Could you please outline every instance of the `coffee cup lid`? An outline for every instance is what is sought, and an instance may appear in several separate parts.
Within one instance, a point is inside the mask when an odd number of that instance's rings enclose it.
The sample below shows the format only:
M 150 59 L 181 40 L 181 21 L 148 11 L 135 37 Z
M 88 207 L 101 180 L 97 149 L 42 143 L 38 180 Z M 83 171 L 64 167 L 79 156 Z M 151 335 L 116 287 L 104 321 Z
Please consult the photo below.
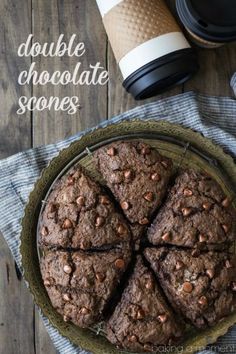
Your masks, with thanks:
M 198 65 L 196 53 L 191 47 L 187 49 L 184 49 L 168 54 L 149 63 L 136 71 L 124 80 L 123 85 L 127 91 L 133 95 L 136 100 L 148 98 L 163 92 L 172 87 L 187 81 L 198 69 Z
M 236 39 L 236 0 L 176 0 L 176 5 L 178 14 L 183 24 L 195 34 L 202 37 L 206 40 L 217 42 L 228 42 L 232 41 Z

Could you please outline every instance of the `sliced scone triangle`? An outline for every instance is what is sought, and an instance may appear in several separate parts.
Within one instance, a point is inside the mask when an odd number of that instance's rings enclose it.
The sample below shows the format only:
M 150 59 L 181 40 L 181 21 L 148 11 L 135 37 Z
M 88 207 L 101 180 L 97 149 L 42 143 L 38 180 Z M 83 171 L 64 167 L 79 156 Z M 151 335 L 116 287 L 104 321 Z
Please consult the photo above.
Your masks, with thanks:
M 107 194 L 99 184 L 91 179 L 82 169 L 79 165 L 71 170 L 57 182 L 48 198 L 40 223 L 40 227 L 39 231 L 40 235 L 39 241 L 42 246 L 52 247 L 73 248 L 86 250 L 91 249 L 111 247 L 123 242 L 128 242 L 131 238 L 128 224 L 121 212 L 117 211 L 113 203 Z
M 209 176 L 200 172 L 193 170 L 185 170 L 177 178 L 175 183 L 170 192 L 167 200 L 161 208 L 153 224 L 148 231 L 148 238 L 151 243 L 155 245 L 171 245 L 203 249 L 218 249 L 220 250 L 228 248 L 236 238 L 236 211 L 230 203 L 229 197 L 227 198 L 219 184 Z
M 144 143 L 136 141 L 119 141 L 98 149 L 94 155 L 94 160 L 98 169 L 123 210 L 125 215 L 132 224 L 145 225 L 149 224 L 154 213 L 160 205 L 166 192 L 167 186 L 172 170 L 172 162 L 167 158 L 159 154 L 157 150 Z M 137 232 L 137 227 L 135 230 L 136 239 L 140 237 L 141 231 Z
M 178 340 L 182 332 L 181 327 L 177 322 L 165 301 L 159 289 L 152 273 L 144 264 L 141 256 L 138 256 L 136 264 L 127 286 L 123 292 L 121 300 L 115 309 L 107 324 L 107 336 L 110 341 L 118 347 L 136 352 L 152 351 L 156 350 L 158 346 L 171 344 Z
M 195 258 L 192 254 L 192 250 L 170 249 L 164 247 L 159 248 L 150 248 L 145 250 L 145 255 L 156 275 L 170 303 L 176 312 L 180 313 L 194 325 L 199 328 L 203 328 L 208 326 L 212 326 L 217 323 L 224 317 L 236 310 L 236 259 L 235 255 L 210 251 L 202 253 Z
M 130 261 L 131 255 L 130 247 L 123 247 L 123 249 L 116 249 L 105 252 L 88 252 L 78 251 L 74 252 L 62 251 L 49 251 L 41 260 L 41 271 L 44 283 L 50 299 L 54 307 L 63 317 L 65 321 L 71 321 L 81 327 L 87 327 L 96 323 L 102 319 L 104 310 L 116 291 L 124 273 Z

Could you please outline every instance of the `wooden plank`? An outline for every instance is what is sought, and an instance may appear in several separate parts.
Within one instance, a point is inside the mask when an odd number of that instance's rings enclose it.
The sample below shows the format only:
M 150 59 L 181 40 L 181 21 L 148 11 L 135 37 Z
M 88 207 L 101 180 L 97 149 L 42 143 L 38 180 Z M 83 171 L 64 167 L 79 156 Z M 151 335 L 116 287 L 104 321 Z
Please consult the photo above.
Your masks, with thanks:
M 34 307 L 32 298 L 21 277 L 19 272 L 16 268 L 15 263 L 5 241 L 1 236 L 0 241 L 0 270 L 1 268 L 0 277 L 0 354 L 13 354 L 17 353 L 21 354 L 26 353 L 33 354 L 35 353 L 34 342 L 34 332 L 33 330 L 34 326 L 33 319 Z
M 1 83 L 0 88 L 1 105 L 0 116 L 0 158 L 5 157 L 27 148 L 31 145 L 31 137 L 30 133 L 31 129 L 30 114 L 29 112 L 23 116 L 16 115 L 19 97 L 23 95 L 30 96 L 32 89 L 28 86 L 19 86 L 17 83 L 19 73 L 23 70 L 27 68 L 30 62 L 30 58 L 18 58 L 17 53 L 18 45 L 26 39 L 31 28 L 30 11 L 30 0 L 26 0 L 22 5 L 16 0 L 0 0 L 0 41 L 1 45 L 0 58 Z M 26 20 L 22 21 L 23 17 Z
M 31 146 L 31 116 L 29 112 L 22 116 L 16 114 L 18 98 L 23 95 L 31 96 L 31 88 L 27 86 L 17 86 L 17 79 L 20 71 L 26 69 L 30 62 L 30 58 L 21 58 L 17 57 L 17 49 L 20 43 L 23 42 L 31 31 L 31 1 L 27 0 L 20 2 L 17 0 L 0 0 L 0 41 L 1 45 L 0 60 L 1 83 L 0 88 L 0 100 L 1 104 L 0 117 L 0 158 L 2 158 L 28 148 Z M 33 316 L 34 307 L 31 296 L 22 279 L 16 271 L 15 264 L 6 243 L 0 234 L 0 345 L 0 354 L 26 353 L 35 354 L 34 345 Z
M 90 64 L 95 65 L 98 61 L 106 68 L 106 38 L 98 10 L 94 2 L 83 0 L 77 0 L 59 1 L 53 0 L 49 1 L 33 0 L 34 16 L 34 23 L 33 27 L 34 39 L 41 43 L 46 42 L 52 42 L 57 40 L 59 34 L 63 33 L 67 42 L 73 33 L 77 34 L 80 41 L 84 41 L 86 46 L 86 54 L 81 58 L 35 58 L 37 69 L 40 72 L 45 69 L 51 72 L 58 70 L 63 71 L 67 69 L 71 71 L 78 61 L 82 62 L 83 70 L 87 70 Z M 72 85 L 62 87 L 58 86 L 47 85 L 45 86 L 35 86 L 33 89 L 35 96 L 56 96 L 60 97 L 77 95 L 80 99 L 81 107 L 77 114 L 68 116 L 66 113 L 52 111 L 34 112 L 33 117 L 33 145 L 47 144 L 74 134 L 82 129 L 93 126 L 97 124 L 107 117 L 107 86 L 82 86 L 75 87 Z M 36 349 L 36 354 L 49 354 L 56 353 L 36 310 L 35 317 L 35 327 Z
M 200 66 L 200 70 L 191 80 L 184 85 L 184 91 L 195 90 L 199 91 L 199 92 L 211 95 L 228 96 L 234 97 L 233 92 L 230 86 L 230 80 L 232 76 L 235 71 L 236 65 L 236 43 L 231 43 L 216 49 L 205 49 L 197 48 L 198 57 Z
M 51 72 L 58 70 L 64 71 L 68 69 L 72 71 L 78 61 L 82 62 L 83 70 L 88 70 L 90 64 L 94 65 L 100 61 L 102 66 L 106 66 L 106 42 L 104 29 L 100 21 L 99 14 L 95 4 L 89 1 L 81 0 L 55 1 L 47 1 L 33 0 L 34 15 L 34 40 L 42 43 L 56 41 L 59 35 L 63 33 L 67 42 L 73 33 L 77 34 L 78 40 L 85 42 L 86 48 L 86 52 L 84 56 L 80 58 L 72 57 L 54 58 L 46 58 L 38 57 L 34 58 L 36 62 L 37 70 L 40 72 L 45 69 Z M 34 95 L 38 97 L 43 96 L 57 96 L 61 98 L 75 95 L 79 97 L 81 104 L 81 108 L 75 115 L 69 115 L 65 112 L 43 111 L 34 111 L 34 145 L 45 144 L 58 140 L 71 135 L 82 129 L 92 126 L 105 118 L 107 114 L 106 99 L 107 91 L 107 87 L 98 85 L 96 86 L 75 86 L 72 84 L 65 86 L 54 86 L 49 84 L 45 86 L 34 86 Z
M 38 353 L 43 354 L 56 354 L 56 350 L 46 330 L 37 308 L 35 308 L 34 324 L 35 328 L 35 352 L 38 354 Z

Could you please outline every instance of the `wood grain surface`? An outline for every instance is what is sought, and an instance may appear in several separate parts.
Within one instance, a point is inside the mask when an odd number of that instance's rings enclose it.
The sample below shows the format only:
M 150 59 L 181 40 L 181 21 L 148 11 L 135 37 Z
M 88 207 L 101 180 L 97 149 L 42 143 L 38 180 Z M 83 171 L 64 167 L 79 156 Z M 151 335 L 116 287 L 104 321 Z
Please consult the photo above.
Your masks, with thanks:
M 94 0 L 0 0 L 0 69 L 1 75 L 0 98 L 1 105 L 0 116 L 0 159 L 28 148 L 57 141 L 88 127 L 92 127 L 104 119 L 108 119 L 115 115 L 134 107 L 151 101 L 155 101 L 158 97 L 138 102 L 125 92 L 122 86 L 121 76 L 105 33 L 99 13 Z M 30 65 L 32 58 L 19 58 L 16 53 L 20 43 L 26 40 L 29 34 L 33 32 L 35 41 L 46 42 L 55 41 L 62 32 L 67 40 L 73 33 L 77 34 L 79 39 L 85 42 L 87 50 L 86 55 L 82 59 L 82 63 L 85 68 L 91 63 L 99 62 L 109 70 L 110 82 L 105 86 L 90 86 L 76 87 L 72 85 L 64 86 L 17 86 L 17 78 L 21 70 L 27 69 Z M 6 244 L 0 235 L 0 354 L 55 354 L 56 352 L 33 304 L 32 299 L 21 278 Z M 213 95 L 234 96 L 229 84 L 230 78 L 236 69 L 236 43 L 213 50 L 197 49 L 201 68 L 198 74 L 192 79 L 183 85 L 171 90 L 159 97 L 168 96 L 187 91 L 194 90 Z M 47 111 L 28 113 L 21 117 L 16 114 L 18 98 L 23 95 L 29 96 L 57 96 L 61 97 L 76 95 L 80 97 L 81 107 L 77 114 L 70 116 L 62 112 Z M 34 58 L 39 72 L 45 68 L 50 71 L 71 69 L 77 63 L 75 58 L 38 58 Z M 173 0 L 168 1 L 173 7 Z

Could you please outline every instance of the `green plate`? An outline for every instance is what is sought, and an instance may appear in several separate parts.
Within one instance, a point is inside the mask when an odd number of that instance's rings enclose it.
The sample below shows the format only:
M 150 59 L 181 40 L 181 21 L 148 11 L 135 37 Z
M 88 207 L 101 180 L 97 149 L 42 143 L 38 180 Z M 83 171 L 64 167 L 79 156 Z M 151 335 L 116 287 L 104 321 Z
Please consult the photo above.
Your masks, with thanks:
M 103 183 L 96 171 L 92 162 L 92 153 L 98 148 L 115 140 L 134 139 L 146 142 L 153 146 L 162 154 L 172 158 L 176 169 L 183 167 L 191 167 L 206 172 L 216 179 L 226 193 L 233 201 L 235 208 L 236 165 L 231 157 L 224 153 L 222 149 L 200 134 L 181 126 L 172 124 L 165 121 L 143 120 L 135 119 L 131 121 L 124 121 L 114 124 L 109 124 L 103 128 L 99 128 L 87 133 L 64 150 L 55 158 L 51 162 L 47 168 L 43 170 L 42 175 L 36 183 L 33 191 L 30 195 L 22 223 L 21 244 L 20 248 L 25 278 L 36 303 L 55 328 L 63 335 L 82 348 L 96 354 L 116 354 L 121 353 L 100 334 L 92 330 L 84 330 L 79 328 L 71 323 L 65 323 L 62 318 L 53 308 L 48 297 L 41 278 L 37 246 L 37 226 L 40 213 L 43 207 L 42 203 L 46 198 L 56 179 L 66 172 L 71 166 L 78 162 L 85 167 L 93 177 Z M 204 331 L 199 331 L 189 328 L 186 333 L 185 339 L 177 351 L 183 354 L 191 354 L 216 341 L 218 337 L 226 333 L 231 326 L 236 322 L 236 314 L 234 313 L 212 328 Z

